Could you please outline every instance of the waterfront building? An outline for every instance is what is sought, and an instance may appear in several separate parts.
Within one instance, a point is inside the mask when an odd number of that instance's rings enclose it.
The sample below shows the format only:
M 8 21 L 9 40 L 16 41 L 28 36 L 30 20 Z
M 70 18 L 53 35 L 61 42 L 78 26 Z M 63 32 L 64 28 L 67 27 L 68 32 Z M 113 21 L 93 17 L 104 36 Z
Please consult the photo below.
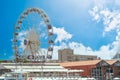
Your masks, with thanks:
M 120 62 L 117 60 L 85 60 L 87 61 L 82 61 L 70 62 L 66 62 L 60 63 L 60 65 L 66 68 L 71 69 L 81 69 L 85 71 L 82 73 L 81 74 L 82 77 L 92 77 L 96 79 L 97 80 L 110 80 L 116 77 L 120 77 Z
M 27 80 L 29 78 L 38 78 L 40 80 L 45 80 L 43 79 L 48 80 L 52 80 L 50 79 L 55 80 L 60 80 L 59 78 L 63 79 L 61 80 L 65 79 L 64 80 L 71 77 L 71 78 L 75 79 L 73 78 L 81 78 L 80 75 L 81 72 L 83 72 L 83 70 L 80 70 L 76 69 L 78 70 L 67 69 L 62 66 L 58 63 L 20 63 L 22 64 L 18 63 L 0 63 L 0 66 L 4 66 L 5 69 L 8 69 L 12 71 L 8 72 L 11 73 L 13 78 L 19 75 L 20 72 L 22 75 L 20 75 L 24 77 L 19 80 L 26 80 L 26 78 L 27 76 Z M 8 74 L 9 73 L 4 73 L 4 74 Z M 37 79 L 32 79 L 35 80 Z
M 93 55 L 75 55 L 73 50 L 68 48 L 64 49 L 58 50 L 58 61 L 61 62 L 66 62 L 77 61 L 90 60 L 97 60 L 99 58 L 97 56 Z

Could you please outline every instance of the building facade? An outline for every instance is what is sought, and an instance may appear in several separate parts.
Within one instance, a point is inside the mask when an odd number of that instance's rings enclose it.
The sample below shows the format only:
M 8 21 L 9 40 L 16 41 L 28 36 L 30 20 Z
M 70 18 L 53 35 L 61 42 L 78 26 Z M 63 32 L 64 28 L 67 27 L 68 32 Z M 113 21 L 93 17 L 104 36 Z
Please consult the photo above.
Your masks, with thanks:
M 97 60 L 98 59 L 97 56 L 91 55 L 74 55 L 74 61 L 78 61 L 89 60 Z
M 96 79 L 97 80 L 113 80 L 113 78 L 118 77 L 120 77 L 120 62 L 117 60 L 108 60 L 110 61 L 106 60 L 86 60 L 88 61 L 83 61 L 69 62 L 59 63 L 64 67 L 70 69 L 79 69 L 77 70 L 81 69 L 85 71 L 79 75 L 83 76 L 81 77 L 92 77 Z
M 80 78 L 82 77 L 78 74 L 84 71 L 82 70 L 70 70 L 65 68 L 58 63 L 0 63 L 0 78 L 1 76 L 4 77 L 4 74 L 7 79 L 4 80 L 8 80 L 69 80 L 71 78 L 75 80 Z M 71 76 L 70 74 L 72 73 L 73 75 Z M 8 79 L 10 78 L 15 78 L 13 79 Z M 6 76 L 9 75 L 8 77 Z M 1 80 L 2 80 L 4 79 L 0 79 Z M 5 72 L 2 72 L 3 71 Z M 17 78 L 18 76 L 18 79 Z M 30 79 L 31 78 L 33 79 Z
M 106 60 L 106 62 L 111 66 L 108 66 L 107 71 L 106 71 L 109 76 L 107 77 L 119 77 L 120 79 L 120 61 L 118 60 Z
M 74 55 L 74 51 L 71 49 L 61 49 L 63 50 L 58 50 L 58 61 L 61 62 L 66 62 L 77 61 L 90 60 L 94 60 L 98 59 L 97 56 L 91 55 Z
M 74 59 L 73 50 L 71 49 L 65 49 L 61 50 L 58 50 L 58 61 L 62 62 L 73 61 Z

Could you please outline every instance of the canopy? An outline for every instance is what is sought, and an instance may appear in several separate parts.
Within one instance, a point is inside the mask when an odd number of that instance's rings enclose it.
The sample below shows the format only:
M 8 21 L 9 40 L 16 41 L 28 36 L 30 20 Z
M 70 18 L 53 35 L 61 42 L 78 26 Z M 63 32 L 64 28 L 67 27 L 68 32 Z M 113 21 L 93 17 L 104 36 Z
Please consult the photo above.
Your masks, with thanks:
M 5 68 L 1 63 L 0 66 L 0 70 L 3 69 L 8 69 L 6 68 Z

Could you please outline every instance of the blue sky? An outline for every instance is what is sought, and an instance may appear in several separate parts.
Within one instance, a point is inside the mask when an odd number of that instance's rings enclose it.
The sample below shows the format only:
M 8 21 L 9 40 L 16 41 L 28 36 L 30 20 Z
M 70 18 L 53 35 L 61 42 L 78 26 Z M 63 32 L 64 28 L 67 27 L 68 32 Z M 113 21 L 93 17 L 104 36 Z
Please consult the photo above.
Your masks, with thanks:
M 103 0 L 105 1 L 99 0 L 90 0 L 92 1 L 86 0 L 37 0 L 18 0 L 20 1 L 14 0 L 1 0 L 0 3 L 0 11 L 1 9 L 0 16 L 1 14 L 0 23 L 1 27 L 0 32 L 1 39 L 0 40 L 0 59 L 12 59 L 12 54 L 13 56 L 12 49 L 12 44 L 11 40 L 13 36 L 14 24 L 15 26 L 16 21 L 22 12 L 28 8 L 35 7 L 43 9 L 47 14 L 49 17 L 51 21 L 51 23 L 54 27 L 55 41 L 54 49 L 54 53 L 53 55 L 54 59 L 57 59 L 57 50 L 60 49 L 66 48 L 70 48 L 74 49 L 74 53 L 76 54 L 89 55 L 96 55 L 104 59 L 109 59 L 111 58 L 116 54 L 114 53 L 119 52 L 120 48 L 119 49 L 120 41 L 119 42 L 120 34 L 120 14 L 119 16 L 120 8 L 120 1 L 118 0 Z

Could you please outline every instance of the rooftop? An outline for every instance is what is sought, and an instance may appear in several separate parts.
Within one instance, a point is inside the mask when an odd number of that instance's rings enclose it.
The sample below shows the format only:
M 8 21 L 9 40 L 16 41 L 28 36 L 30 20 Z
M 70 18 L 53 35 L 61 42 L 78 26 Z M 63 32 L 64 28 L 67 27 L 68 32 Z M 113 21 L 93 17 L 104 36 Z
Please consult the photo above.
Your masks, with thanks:
M 107 63 L 111 65 L 112 65 L 118 61 L 119 60 L 106 60 Z
M 60 63 L 60 65 L 65 67 L 74 66 L 78 66 L 91 65 L 95 65 L 99 63 L 99 62 L 103 60 L 87 60 L 85 61 L 80 61 L 72 62 L 68 62 Z

